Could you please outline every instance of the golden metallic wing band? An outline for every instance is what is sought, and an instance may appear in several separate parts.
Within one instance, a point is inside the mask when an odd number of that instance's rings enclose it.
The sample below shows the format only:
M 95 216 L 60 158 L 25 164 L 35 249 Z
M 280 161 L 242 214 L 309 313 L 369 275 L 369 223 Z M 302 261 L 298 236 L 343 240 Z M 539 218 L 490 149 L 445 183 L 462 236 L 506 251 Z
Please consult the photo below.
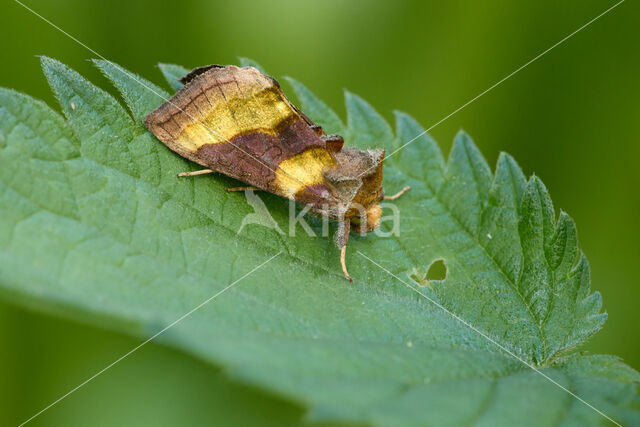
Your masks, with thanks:
M 149 129 L 172 150 L 197 163 L 257 187 L 290 198 L 302 189 L 323 183 L 323 173 L 336 165 L 335 157 L 310 123 L 285 97 L 276 81 L 251 67 L 241 68 L 234 66 L 211 66 L 197 69 L 185 78 L 189 81 L 173 98 L 148 115 L 145 123 Z

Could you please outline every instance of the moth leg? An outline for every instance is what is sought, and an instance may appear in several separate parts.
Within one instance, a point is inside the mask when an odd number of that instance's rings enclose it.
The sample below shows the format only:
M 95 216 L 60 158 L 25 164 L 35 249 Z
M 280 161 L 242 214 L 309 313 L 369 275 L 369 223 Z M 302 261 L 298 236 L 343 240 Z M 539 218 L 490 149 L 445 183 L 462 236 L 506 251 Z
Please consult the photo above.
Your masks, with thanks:
M 229 192 L 247 191 L 248 190 L 256 191 L 259 190 L 258 188 L 250 186 L 246 187 L 239 187 L 227 188 L 226 191 Z
M 395 194 L 391 196 L 384 196 L 383 200 L 394 200 L 398 198 L 406 192 L 412 188 L 409 186 L 407 186 Z
M 334 237 L 335 242 L 341 251 L 340 260 L 343 273 L 346 279 L 353 283 L 353 280 L 347 271 L 345 257 L 346 259 L 346 245 L 348 241 L 349 237 L 350 227 L 350 219 L 345 217 L 340 223 Z
M 184 172 L 180 173 L 177 175 L 178 177 L 193 176 L 212 173 L 216 172 L 210 169 L 202 169 L 204 170 L 200 170 L 191 172 Z

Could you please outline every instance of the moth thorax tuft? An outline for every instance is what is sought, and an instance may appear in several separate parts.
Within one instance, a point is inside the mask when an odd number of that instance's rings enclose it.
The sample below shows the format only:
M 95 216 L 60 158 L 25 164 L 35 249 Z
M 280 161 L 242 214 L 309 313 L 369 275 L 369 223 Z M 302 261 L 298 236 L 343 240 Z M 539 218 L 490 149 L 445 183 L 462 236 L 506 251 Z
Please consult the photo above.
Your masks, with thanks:
M 379 204 L 375 203 L 359 211 L 359 213 L 351 217 L 352 230 L 353 230 L 361 234 L 369 233 L 379 227 L 382 210 Z
M 373 231 L 375 229 L 379 227 L 380 223 L 380 218 L 382 213 L 382 209 L 379 204 L 375 203 L 377 204 L 370 205 L 366 210 L 367 232 Z

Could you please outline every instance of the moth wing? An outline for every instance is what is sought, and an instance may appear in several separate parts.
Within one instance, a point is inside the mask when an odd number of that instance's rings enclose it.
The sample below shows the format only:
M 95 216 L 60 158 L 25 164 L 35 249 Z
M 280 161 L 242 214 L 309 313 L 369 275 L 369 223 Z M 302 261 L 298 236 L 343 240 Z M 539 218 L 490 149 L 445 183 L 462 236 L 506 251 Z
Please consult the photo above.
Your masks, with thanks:
M 323 173 L 336 165 L 334 154 L 301 113 L 285 97 L 276 81 L 251 67 L 240 68 L 235 66 L 208 66 L 194 70 L 187 77 L 185 86 L 170 99 L 146 117 L 145 126 L 168 147 L 182 156 L 204 166 L 264 190 L 290 198 L 296 198 L 296 193 L 303 191 L 322 199 L 330 189 L 326 184 Z

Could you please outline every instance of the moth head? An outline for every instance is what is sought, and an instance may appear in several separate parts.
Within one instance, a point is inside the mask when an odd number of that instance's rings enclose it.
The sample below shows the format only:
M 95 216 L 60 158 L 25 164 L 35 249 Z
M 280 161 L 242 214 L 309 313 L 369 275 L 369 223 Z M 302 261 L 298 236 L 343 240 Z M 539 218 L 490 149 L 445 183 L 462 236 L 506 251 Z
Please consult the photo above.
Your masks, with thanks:
M 379 201 L 382 197 L 382 170 L 385 151 L 382 149 L 375 149 L 361 150 L 353 148 L 344 148 L 340 151 L 334 154 L 337 161 L 337 166 L 325 174 L 326 179 L 338 188 L 343 200 L 350 202 L 354 202 L 364 206 L 368 206 Z
M 336 189 L 340 199 L 346 211 L 344 216 L 349 218 L 354 232 L 367 233 L 376 229 L 379 225 L 382 210 L 378 203 L 383 199 L 382 181 L 382 166 L 384 158 L 384 150 L 380 149 L 371 150 L 362 150 L 351 148 L 344 148 L 335 154 L 338 166 L 330 171 L 325 175 L 328 180 Z

